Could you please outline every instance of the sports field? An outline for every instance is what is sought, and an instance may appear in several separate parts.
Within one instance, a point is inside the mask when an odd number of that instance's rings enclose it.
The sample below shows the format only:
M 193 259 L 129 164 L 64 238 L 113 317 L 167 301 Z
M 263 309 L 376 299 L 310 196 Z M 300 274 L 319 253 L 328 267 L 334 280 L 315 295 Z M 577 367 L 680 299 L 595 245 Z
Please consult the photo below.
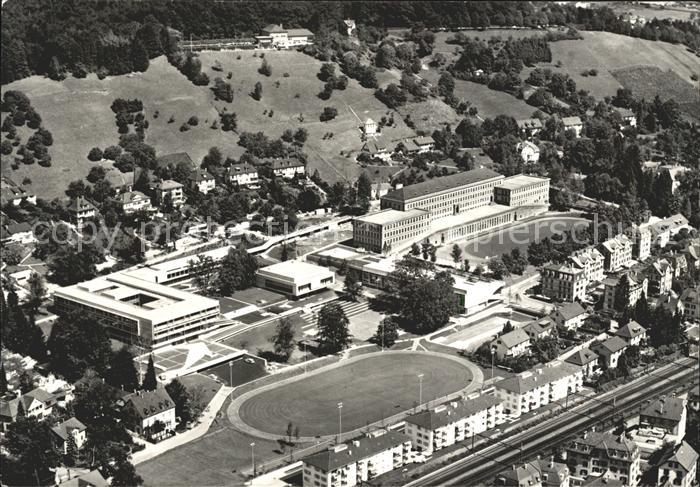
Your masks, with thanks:
M 437 253 L 438 258 L 451 259 L 450 253 L 455 243 L 463 249 L 465 258 L 469 260 L 472 264 L 483 261 L 490 257 L 501 255 L 518 247 L 524 254 L 531 242 L 540 241 L 546 237 L 562 233 L 577 227 L 585 227 L 589 224 L 588 220 L 578 217 L 545 217 L 537 220 L 503 229 L 480 237 L 452 242 L 439 248 Z
M 301 436 L 332 435 L 338 433 L 338 403 L 342 402 L 342 418 L 343 430 L 348 432 L 415 407 L 419 400 L 419 374 L 423 374 L 422 385 L 422 398 L 424 402 L 461 390 L 472 382 L 472 374 L 463 360 L 425 352 L 384 352 L 363 356 L 344 365 L 325 368 L 278 386 L 263 390 L 247 399 L 240 405 L 239 418 L 249 426 L 265 433 L 283 435 L 289 422 L 299 425 Z

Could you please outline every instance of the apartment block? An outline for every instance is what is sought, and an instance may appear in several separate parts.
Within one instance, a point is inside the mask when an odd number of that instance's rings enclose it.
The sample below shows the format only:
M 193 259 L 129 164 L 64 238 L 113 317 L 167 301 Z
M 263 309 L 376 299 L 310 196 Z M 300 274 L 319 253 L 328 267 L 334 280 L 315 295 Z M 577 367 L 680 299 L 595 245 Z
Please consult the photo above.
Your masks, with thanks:
M 472 437 L 495 427 L 503 422 L 503 406 L 499 398 L 491 395 L 483 394 L 470 396 L 464 399 L 452 401 L 431 409 L 408 416 L 405 420 L 405 432 L 410 438 L 415 449 L 429 455 L 436 451 Z
M 309 456 L 303 459 L 303 487 L 352 487 L 369 481 L 377 476 L 403 466 L 409 462 L 409 455 L 411 451 L 411 441 L 409 437 L 401 433 L 394 431 L 378 430 L 360 438 L 330 448 L 326 450 Z
M 598 250 L 593 247 L 589 247 L 575 252 L 568 258 L 571 265 L 584 271 L 584 275 L 589 283 L 598 282 L 602 281 L 605 277 L 604 270 L 604 264 L 605 260 L 603 256 Z
M 632 259 L 632 241 L 625 235 L 618 235 L 600 244 L 599 249 L 604 258 L 604 269 L 608 272 L 614 272 L 630 266 Z
M 605 473 L 607 477 L 632 487 L 638 485 L 641 475 L 641 453 L 636 444 L 624 436 L 616 436 L 610 433 L 592 431 L 584 434 L 572 442 L 566 449 L 566 460 L 573 480 L 581 481 L 592 475 Z
M 504 412 L 512 417 L 516 418 L 523 414 L 564 398 L 580 391 L 583 386 L 583 371 L 581 367 L 568 363 L 555 361 L 534 370 L 521 373 L 513 377 L 501 380 L 494 385 L 497 397 L 503 401 Z
M 551 264 L 543 268 L 541 273 L 542 277 L 542 294 L 548 297 L 565 301 L 580 301 L 584 299 L 586 294 L 586 288 L 588 281 L 585 276 L 585 270 L 566 264 Z

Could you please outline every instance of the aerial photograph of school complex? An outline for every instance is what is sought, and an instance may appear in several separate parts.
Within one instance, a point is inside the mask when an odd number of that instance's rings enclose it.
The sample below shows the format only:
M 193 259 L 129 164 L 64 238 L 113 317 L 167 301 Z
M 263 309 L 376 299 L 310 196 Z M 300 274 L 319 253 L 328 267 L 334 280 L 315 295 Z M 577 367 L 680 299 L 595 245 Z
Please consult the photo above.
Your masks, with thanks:
M 0 33 L 0 486 L 119 487 L 442 487 L 698 487 L 700 459 L 700 2 L 693 1 L 196 0 L 2 0 Z

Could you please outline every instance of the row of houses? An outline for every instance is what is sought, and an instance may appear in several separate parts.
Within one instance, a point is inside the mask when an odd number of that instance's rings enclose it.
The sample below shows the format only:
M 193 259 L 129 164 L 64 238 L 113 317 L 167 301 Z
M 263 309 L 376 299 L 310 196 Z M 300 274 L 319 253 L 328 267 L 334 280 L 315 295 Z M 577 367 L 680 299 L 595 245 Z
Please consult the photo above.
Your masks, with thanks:
M 369 136 L 362 149 L 362 153 L 369 155 L 373 159 L 378 159 L 384 161 L 389 161 L 393 153 L 400 153 L 406 156 L 411 156 L 432 151 L 435 145 L 434 139 L 430 136 L 423 136 L 411 138 L 401 139 L 397 141 L 390 141 L 381 135 L 377 135 L 377 124 L 371 119 L 367 119 L 363 126 L 364 133 Z

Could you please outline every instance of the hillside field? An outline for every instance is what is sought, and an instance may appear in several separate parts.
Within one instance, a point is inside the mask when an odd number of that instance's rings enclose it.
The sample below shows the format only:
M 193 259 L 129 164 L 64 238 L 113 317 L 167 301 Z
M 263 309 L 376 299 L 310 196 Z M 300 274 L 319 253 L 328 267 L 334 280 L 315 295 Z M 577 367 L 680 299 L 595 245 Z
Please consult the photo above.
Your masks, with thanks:
M 305 149 L 309 157 L 308 171 L 319 170 L 322 177 L 331 182 L 358 176 L 360 168 L 354 161 L 354 154 L 362 148 L 359 127 L 367 116 L 379 120 L 389 110 L 373 96 L 373 90 L 363 88 L 351 78 L 346 90 L 333 92 L 332 97 L 324 102 L 316 96 L 324 84 L 316 77 L 322 63 L 297 51 L 264 51 L 272 70 L 272 76 L 266 77 L 257 72 L 262 60 L 253 56 L 253 51 L 201 52 L 202 67 L 212 79 L 216 76 L 226 77 L 228 70 L 233 73 L 231 83 L 235 91 L 233 103 L 215 101 L 210 88 L 193 85 L 163 57 L 155 58 L 146 72 L 98 79 L 93 73 L 84 79 L 68 78 L 61 82 L 34 76 L 5 85 L 2 90 L 20 90 L 27 94 L 55 140 L 49 150 L 53 160 L 51 168 L 21 165 L 16 172 L 9 168 L 13 156 L 2 157 L 2 168 L 18 183 L 28 176 L 32 181 L 30 189 L 45 198 L 62 197 L 69 182 L 86 176 L 93 163 L 87 160 L 87 154 L 92 147 L 104 148 L 118 142 L 117 126 L 110 105 L 115 98 L 137 98 L 143 101 L 148 121 L 147 142 L 155 147 L 158 154 L 185 151 L 198 163 L 212 146 L 219 146 L 224 154 L 238 157 L 243 151 L 236 134 L 209 127 L 218 116 L 217 111 L 225 107 L 238 115 L 238 131 L 263 131 L 271 137 L 278 137 L 285 128 L 305 127 L 310 134 Z M 396 126 L 384 130 L 389 139 L 398 139 L 416 134 L 395 116 Z M 330 122 L 319 122 L 319 115 L 325 106 L 337 107 L 338 116 Z M 199 125 L 181 133 L 179 127 L 192 115 L 199 117 Z M 263 85 L 263 98 L 256 102 L 249 94 L 258 80 Z M 224 72 L 215 72 L 211 68 L 218 59 Z M 322 139 L 327 132 L 333 132 L 333 139 Z M 273 110 L 273 117 L 262 113 Z M 168 123 L 172 115 L 174 122 Z
M 691 84 L 691 74 L 700 72 L 700 59 L 683 46 L 657 41 L 651 41 L 604 32 L 581 32 L 583 40 L 568 40 L 549 43 L 552 54 L 552 63 L 539 63 L 537 67 L 544 67 L 569 74 L 576 82 L 578 88 L 590 91 L 593 96 L 599 99 L 614 95 L 621 84 L 613 75 L 612 71 L 623 68 L 642 66 L 656 66 L 663 71 L 672 70 L 683 80 Z M 582 76 L 581 71 L 595 69 L 599 72 L 596 76 Z M 527 78 L 532 68 L 527 68 L 522 72 L 523 80 Z M 554 66 L 558 61 L 562 63 L 561 67 Z

